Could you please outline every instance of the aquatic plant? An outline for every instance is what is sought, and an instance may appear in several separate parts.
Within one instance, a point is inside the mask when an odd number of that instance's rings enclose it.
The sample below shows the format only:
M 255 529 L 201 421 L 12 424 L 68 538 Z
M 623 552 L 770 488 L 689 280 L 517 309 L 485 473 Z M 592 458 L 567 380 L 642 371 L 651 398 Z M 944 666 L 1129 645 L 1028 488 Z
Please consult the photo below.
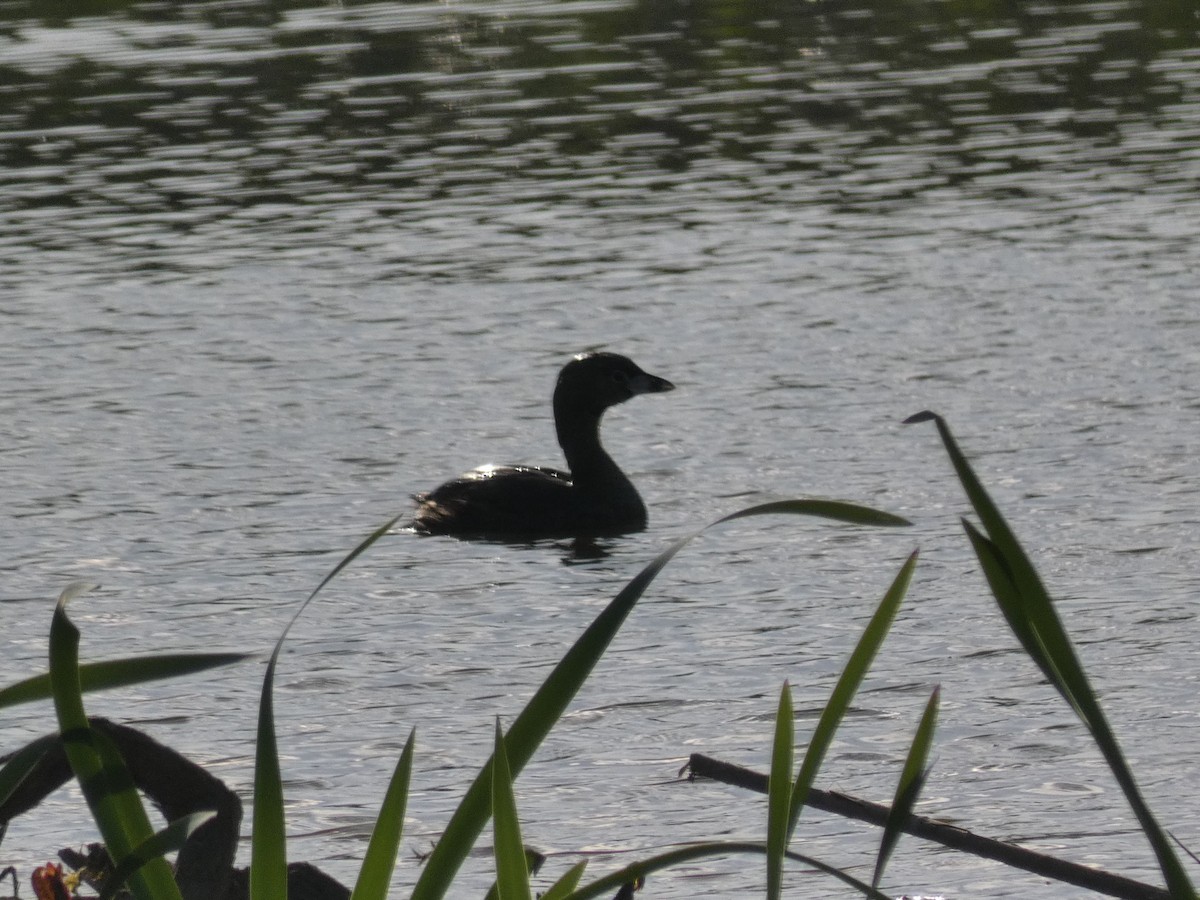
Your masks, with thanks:
M 59 715 L 60 731 L 76 776 L 86 780 L 85 799 L 116 862 L 116 871 L 137 900 L 164 900 L 181 896 L 162 855 L 180 847 L 207 818 L 193 815 L 154 834 L 128 771 L 110 739 L 87 718 L 81 697 L 85 691 L 185 674 L 245 658 L 234 653 L 142 658 L 78 665 L 78 632 L 66 614 L 67 603 L 82 591 L 73 587 L 61 596 L 52 621 L 50 674 L 27 680 L 0 691 L 0 707 L 51 696 Z M 471 785 L 425 864 L 411 895 L 416 900 L 443 897 L 495 808 L 496 799 L 511 795 L 511 784 L 565 710 L 651 582 L 678 552 L 707 528 L 742 517 L 799 513 L 860 525 L 904 525 L 906 520 L 861 506 L 824 500 L 785 500 L 742 509 L 675 541 L 626 585 L 575 642 L 495 746 L 504 750 L 503 765 L 490 758 Z M 282 784 L 275 739 L 273 693 L 276 664 L 292 625 L 332 579 L 396 525 L 394 518 L 375 530 L 336 565 L 300 606 L 274 646 L 263 681 L 257 735 L 249 897 L 273 900 L 286 896 L 288 876 Z M 400 841 L 414 749 L 414 735 L 410 735 L 388 788 L 352 897 L 358 900 L 386 897 Z M 593 897 L 681 861 L 734 852 L 766 853 L 766 845 L 718 843 L 694 846 L 656 857 L 578 888 L 584 865 L 573 867 L 551 888 L 550 897 Z M 499 897 L 508 896 L 525 865 L 524 853 L 515 859 L 514 815 L 504 815 L 496 845 Z M 22 748 L 0 772 L 0 808 L 58 736 L 50 735 Z M 914 560 L 909 561 L 865 636 L 858 655 L 874 656 L 910 576 Z M 789 806 L 799 816 L 804 780 L 798 782 Z M 844 679 L 861 677 L 866 665 L 853 665 Z M 832 718 L 822 724 L 828 738 L 837 724 Z M 865 885 L 849 879 L 869 896 L 881 896 Z M 115 891 L 119 881 L 110 877 L 104 893 Z M 815 862 L 788 851 L 789 858 Z
M 115 864 L 104 884 L 102 897 L 112 897 L 123 883 L 137 900 L 184 900 L 188 885 L 177 883 L 164 856 L 185 846 L 209 821 L 207 813 L 193 811 L 154 833 L 111 729 L 87 717 L 81 696 L 90 690 L 192 673 L 245 658 L 237 653 L 160 656 L 80 665 L 78 657 L 79 633 L 67 615 L 67 603 L 81 591 L 73 586 L 60 597 L 51 623 L 49 672 L 0 690 L 0 706 L 52 698 L 60 731 L 22 747 L 0 770 L 0 811 L 52 747 L 62 745 Z M 706 857 L 748 854 L 763 858 L 768 900 L 781 897 L 785 860 L 801 862 L 831 876 L 864 897 L 884 898 L 878 887 L 900 835 L 905 831 L 927 772 L 940 692 L 934 688 L 917 728 L 885 820 L 871 883 L 790 849 L 795 830 L 833 737 L 885 638 L 918 563 L 915 551 L 904 563 L 862 633 L 809 737 L 798 770 L 794 767 L 795 727 L 790 684 L 783 681 L 776 710 L 763 841 L 710 841 L 676 847 L 583 883 L 586 862 L 570 867 L 542 896 L 548 900 L 583 900 L 616 892 L 625 897 L 651 873 Z M 787 500 L 741 509 L 673 542 L 626 584 L 577 639 L 506 730 L 495 722 L 493 752 L 465 793 L 412 888 L 411 900 L 437 900 L 449 891 L 461 866 L 490 819 L 493 825 L 496 880 L 489 897 L 512 900 L 531 898 L 529 849 L 523 846 L 512 784 L 568 706 L 653 580 L 688 543 L 707 529 L 741 517 L 788 514 L 812 515 L 859 525 L 901 525 L 905 520 L 865 507 L 831 501 Z M 1146 805 L 1038 575 L 939 417 L 925 412 L 908 421 L 934 421 L 983 530 L 964 520 L 964 527 L 994 596 L 1020 644 L 1082 719 L 1114 772 L 1159 860 L 1172 900 L 1194 900 L 1196 895 L 1164 832 Z M 290 629 L 330 581 L 393 528 L 395 518 L 376 529 L 342 559 L 301 604 L 271 653 L 262 687 L 257 730 L 253 820 L 248 896 L 257 900 L 286 898 L 289 880 L 282 785 L 275 736 L 273 693 L 276 665 Z M 409 736 L 389 784 L 352 894 L 353 900 L 382 900 L 387 897 L 400 842 L 415 750 L 415 729 Z
M 910 417 L 905 423 L 934 422 L 959 480 L 983 528 L 982 532 L 964 517 L 962 523 L 989 586 L 1006 621 L 1028 656 L 1036 663 L 1051 685 L 1061 694 L 1088 729 L 1132 809 L 1155 854 L 1172 897 L 1183 900 L 1197 896 L 1173 848 L 1171 839 L 1159 824 L 1141 794 L 1132 773 L 1038 572 L 963 454 L 943 417 L 927 410 Z

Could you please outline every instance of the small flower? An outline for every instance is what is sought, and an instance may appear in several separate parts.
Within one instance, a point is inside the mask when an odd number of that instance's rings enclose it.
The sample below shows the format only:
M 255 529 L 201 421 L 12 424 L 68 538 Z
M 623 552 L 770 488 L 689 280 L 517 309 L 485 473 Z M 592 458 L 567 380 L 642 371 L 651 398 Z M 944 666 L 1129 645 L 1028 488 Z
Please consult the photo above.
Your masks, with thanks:
M 52 862 L 34 869 L 31 877 L 32 887 L 38 900 L 71 900 L 72 896 L 71 890 L 64 881 L 63 866 Z

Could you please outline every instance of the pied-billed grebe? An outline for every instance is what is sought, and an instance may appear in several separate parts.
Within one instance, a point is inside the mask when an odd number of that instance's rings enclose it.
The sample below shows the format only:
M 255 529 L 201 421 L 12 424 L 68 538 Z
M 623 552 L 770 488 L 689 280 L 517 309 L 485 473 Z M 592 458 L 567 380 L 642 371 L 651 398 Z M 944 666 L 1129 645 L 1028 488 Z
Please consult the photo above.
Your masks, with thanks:
M 645 506 L 631 482 L 602 447 L 599 436 L 600 420 L 606 409 L 639 394 L 672 391 L 673 383 L 643 371 L 629 359 L 615 353 L 599 352 L 578 355 L 560 371 L 552 401 L 557 435 L 570 472 L 534 466 L 483 466 L 416 497 L 418 506 L 412 526 L 419 532 L 431 534 L 464 534 L 488 536 L 557 537 L 618 534 L 644 529 L 647 519 Z

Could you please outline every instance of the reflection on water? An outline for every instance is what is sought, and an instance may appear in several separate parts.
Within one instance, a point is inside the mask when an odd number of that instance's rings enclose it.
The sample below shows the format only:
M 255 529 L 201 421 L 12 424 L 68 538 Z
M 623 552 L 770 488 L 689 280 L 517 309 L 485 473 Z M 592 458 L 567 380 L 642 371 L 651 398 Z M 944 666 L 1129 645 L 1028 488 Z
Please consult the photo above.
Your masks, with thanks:
M 274 251 L 301 257 L 325 253 L 330 242 L 374 250 L 403 272 L 442 273 L 449 263 L 448 209 L 486 218 L 507 247 L 554 230 L 562 216 L 663 218 L 699 225 L 696 192 L 761 210 L 818 202 L 834 210 L 871 209 L 949 190 L 980 198 L 1042 197 L 1065 215 L 1112 192 L 1189 192 L 1196 176 L 1197 23 L 1187 4 L 770 3 L 727 3 L 538 2 L 315 5 L 291 10 L 261 3 L 132 4 L 118 13 L 44 17 L 22 4 L 7 4 L 0 48 L 5 273 L 24 271 L 30 249 L 79 253 L 105 270 L 133 255 L 142 267 L 188 271 Z M 529 277 L 499 254 L 480 263 L 489 277 Z
M 1187 3 L 794 2 L 72 3 L 13 2 L 0 6 L 0 440 L 8 528 L 0 529 L 2 655 L 22 671 L 42 666 L 48 600 L 75 578 L 105 585 L 74 608 L 93 656 L 204 646 L 268 649 L 297 603 L 350 547 L 417 491 L 483 461 L 556 463 L 549 390 L 566 354 L 601 345 L 644 359 L 680 386 L 667 404 L 610 415 L 604 437 L 648 501 L 651 529 L 583 553 L 559 543 L 521 547 L 392 536 L 332 584 L 297 627 L 282 663 L 277 704 L 294 851 L 350 882 L 384 783 L 411 724 L 420 728 L 407 851 L 428 849 L 489 744 L 495 714 L 510 717 L 600 605 L 673 538 L 742 504 L 799 492 L 872 502 L 915 519 L 914 530 L 883 535 L 825 526 L 733 523 L 690 547 L 657 583 L 518 787 L 527 834 L 560 873 L 578 850 L 619 854 L 593 863 L 598 872 L 672 841 L 761 835 L 761 806 L 718 788 L 664 785 L 692 749 L 762 766 L 778 682 L 791 677 L 804 733 L 877 597 L 915 543 L 923 553 L 913 594 L 822 775 L 825 784 L 886 801 L 928 689 L 944 684 L 938 758 L 924 812 L 1153 881 L 1157 877 L 1118 793 L 1067 712 L 1003 633 L 960 538 L 961 501 L 929 432 L 895 425 L 922 407 L 946 412 L 1045 569 L 1154 803 L 1185 843 L 1198 843 L 1195 685 L 1199 318 L 1195 308 L 1200 130 L 1198 23 Z M 98 698 L 105 713 L 139 722 L 248 793 L 259 668 Z M 913 844 L 891 863 L 896 893 L 1063 899 L 1060 890 Z M 734 859 L 655 879 L 654 897 L 759 896 L 759 869 Z M 816 817 L 801 824 L 808 851 L 837 864 L 870 866 L 878 835 Z M 22 859 L 85 827 L 74 797 L 7 834 L 2 853 Z M 25 707 L 6 717 L 1 749 L 46 730 L 46 710 Z M 481 857 L 462 891 L 483 893 L 493 876 Z M 404 858 L 396 881 L 409 884 L 417 867 Z M 828 888 L 796 872 L 797 890 Z

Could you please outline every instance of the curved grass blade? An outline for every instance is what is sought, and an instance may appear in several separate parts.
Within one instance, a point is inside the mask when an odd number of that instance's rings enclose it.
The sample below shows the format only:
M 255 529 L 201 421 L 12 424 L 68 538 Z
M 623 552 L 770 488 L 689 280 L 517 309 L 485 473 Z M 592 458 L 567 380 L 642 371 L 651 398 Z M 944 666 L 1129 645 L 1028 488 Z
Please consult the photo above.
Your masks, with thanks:
M 565 873 L 545 892 L 541 895 L 540 900 L 564 900 L 573 893 L 582 877 L 587 866 L 587 860 L 583 860 L 573 866 Z
M 782 687 L 777 711 L 771 766 L 768 782 L 767 861 L 767 900 L 779 900 L 782 892 L 782 879 L 783 863 L 788 841 L 789 814 L 792 786 L 792 774 L 794 743 L 794 710 L 789 682 L 785 680 Z
M 385 900 L 394 868 L 402 833 L 411 776 L 415 739 L 415 727 L 410 733 L 390 782 L 350 900 Z
M 631 579 L 570 648 L 512 724 L 504 740 L 512 774 L 517 776 L 572 700 L 648 586 L 674 556 L 696 537 L 718 524 L 750 516 L 785 513 L 813 515 L 853 523 L 896 525 L 905 524 L 905 520 L 861 506 L 830 501 L 788 500 L 762 504 L 736 511 L 676 540 Z M 484 766 L 451 817 L 439 841 L 427 859 L 410 900 L 436 900 L 443 897 L 490 815 L 491 760 Z
M 1170 835 L 1175 842 L 1183 851 L 1186 854 L 1196 863 L 1200 864 L 1200 857 L 1184 844 L 1173 834 Z
M 261 692 L 256 743 L 255 776 L 249 895 L 251 900 L 284 900 L 287 895 L 287 864 L 283 796 L 273 712 L 273 685 L 276 666 L 288 633 L 300 616 L 326 585 L 354 560 L 392 528 L 402 515 L 397 515 L 374 531 L 337 564 L 308 596 L 288 623 L 276 643 L 268 662 Z
M 501 900 L 532 900 L 525 850 L 523 845 L 503 735 L 498 719 L 495 728 L 495 742 L 492 771 L 492 801 L 497 894 Z
M 788 841 L 793 833 L 817 773 L 838 727 L 890 628 L 899 606 L 907 591 L 918 556 L 915 550 L 906 560 L 864 631 L 820 716 L 801 765 L 791 796 L 787 833 Z
M 545 861 L 546 857 L 527 845 L 524 849 L 526 869 L 530 879 L 536 875 Z M 488 891 L 484 896 L 484 900 L 500 900 L 498 882 L 494 879 Z M 544 900 L 543 896 L 539 895 L 539 900 Z
M 130 877 L 139 869 L 155 858 L 161 859 L 165 854 L 179 850 L 195 830 L 215 816 L 216 811 L 200 811 L 176 819 L 139 846 L 116 866 L 113 872 L 105 881 L 104 889 L 99 896 L 99 900 L 112 900 Z
M 986 539 L 968 526 L 968 533 L 998 604 L 1023 647 L 1088 728 L 1122 790 L 1156 856 L 1172 897 L 1182 900 L 1194 900 L 1196 895 L 1164 829 L 1160 826 L 1145 801 L 1058 616 L 1051 599 L 1037 571 L 958 446 L 945 420 L 928 410 L 908 418 L 907 423 L 933 421 L 970 502 L 986 531 Z
M 233 664 L 251 658 L 254 654 L 234 653 L 182 653 L 123 658 L 81 664 L 79 670 L 80 692 L 85 693 L 192 674 L 213 668 Z M 50 674 L 44 673 L 17 682 L 0 690 L 0 709 L 51 697 Z
M 998 547 L 967 520 L 963 519 L 962 524 L 975 553 L 985 578 L 1001 612 L 1010 628 L 1029 657 L 1036 663 L 1048 682 L 1055 686 L 1082 720 L 1084 713 L 1077 705 L 1072 693 L 1061 689 L 1063 680 L 1052 657 L 1047 653 L 1036 630 L 1032 627 L 1025 609 L 1024 600 Z
M 249 892 L 250 900 L 269 900 L 287 897 L 287 860 L 282 785 L 273 715 L 273 682 L 275 661 L 274 656 L 266 674 L 260 702 L 256 744 L 255 778 Z
M 12 754 L 0 770 L 0 809 L 4 806 L 21 785 L 48 750 L 57 745 L 59 741 L 59 735 L 55 733 L 38 738 Z M 0 829 L 0 839 L 4 835 Z
M 55 709 L 66 755 L 110 854 L 115 859 L 125 859 L 154 834 L 132 779 L 117 749 L 109 739 L 91 729 L 83 704 L 78 672 L 80 633 L 66 614 L 66 603 L 89 588 L 85 585 L 73 585 L 63 592 L 55 608 L 50 631 L 50 673 Z M 160 856 L 146 862 L 129 878 L 129 888 L 137 900 L 181 900 L 169 864 Z
M 697 534 L 721 523 L 746 517 L 773 514 L 784 514 L 803 515 L 829 519 L 847 524 L 887 527 L 906 527 L 912 524 L 908 519 L 870 507 L 841 501 L 804 498 L 793 498 L 759 504 L 731 513 L 699 530 Z
M 923 713 L 907 756 L 883 832 L 871 885 L 877 888 L 882 877 L 887 863 L 902 833 L 903 827 L 911 815 L 929 772 L 926 765 L 936 725 L 940 696 L 940 687 L 934 689 Z
M 636 862 L 585 885 L 569 895 L 566 900 L 587 900 L 604 896 L 626 884 L 658 871 L 695 860 L 739 854 L 767 854 L 766 843 L 728 841 L 699 843 L 671 850 L 647 859 Z M 872 900 L 892 900 L 888 896 L 841 870 L 815 859 L 789 850 L 785 855 L 787 859 L 807 865 L 835 878 Z
M 994 560 L 1006 574 L 1013 587 L 1009 609 L 1015 616 L 1010 625 L 1026 650 L 1068 702 L 1075 706 L 1077 701 L 1070 695 L 1091 693 L 1071 644 L 1055 614 L 1047 591 L 1039 575 L 1004 518 L 988 494 L 959 447 L 944 419 L 928 410 L 907 419 L 905 424 L 934 421 L 957 476 L 995 551 Z M 1064 668 L 1059 668 L 1059 660 L 1071 663 Z
M 964 526 L 995 599 L 1011 629 L 1026 651 L 1087 727 L 1114 775 L 1154 851 L 1172 896 L 1181 900 L 1194 900 L 1194 890 L 1171 846 L 1169 835 L 1159 824 L 1142 796 L 1132 772 L 1072 650 L 1068 658 L 1048 651 L 1037 626 L 1030 615 L 1028 598 L 1023 594 L 1013 578 L 1010 566 L 997 545 L 964 520 Z M 1069 687 L 1068 682 L 1082 682 L 1082 686 Z M 1047 597 L 1046 605 L 1057 620 Z M 1064 667 L 1071 673 L 1069 680 L 1063 671 Z

